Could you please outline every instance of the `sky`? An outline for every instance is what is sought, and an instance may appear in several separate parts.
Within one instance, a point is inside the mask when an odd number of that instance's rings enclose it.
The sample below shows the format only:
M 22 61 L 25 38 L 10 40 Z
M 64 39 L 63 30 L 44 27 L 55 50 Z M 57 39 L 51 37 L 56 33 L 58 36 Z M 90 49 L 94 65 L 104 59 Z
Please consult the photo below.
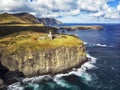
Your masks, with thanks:
M 120 0 L 0 0 L 0 13 L 14 13 L 27 12 L 32 14 L 38 17 L 52 17 L 57 19 L 63 22 L 68 23 L 120 23 Z

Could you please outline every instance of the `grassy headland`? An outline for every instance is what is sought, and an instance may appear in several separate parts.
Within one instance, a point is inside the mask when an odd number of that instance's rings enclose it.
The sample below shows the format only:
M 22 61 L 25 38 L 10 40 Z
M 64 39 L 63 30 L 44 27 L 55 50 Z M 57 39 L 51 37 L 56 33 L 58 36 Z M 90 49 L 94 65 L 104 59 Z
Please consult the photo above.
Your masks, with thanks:
M 10 54 L 17 52 L 26 51 L 33 51 L 43 49 L 55 48 L 63 46 L 66 47 L 70 47 L 79 45 L 83 43 L 81 40 L 75 37 L 67 35 L 58 35 L 56 34 L 54 39 L 53 40 L 49 39 L 46 33 L 41 33 L 30 31 L 21 31 L 23 32 L 19 32 L 8 35 L 0 38 L 0 46 L 3 47 L 7 48 L 7 49 Z

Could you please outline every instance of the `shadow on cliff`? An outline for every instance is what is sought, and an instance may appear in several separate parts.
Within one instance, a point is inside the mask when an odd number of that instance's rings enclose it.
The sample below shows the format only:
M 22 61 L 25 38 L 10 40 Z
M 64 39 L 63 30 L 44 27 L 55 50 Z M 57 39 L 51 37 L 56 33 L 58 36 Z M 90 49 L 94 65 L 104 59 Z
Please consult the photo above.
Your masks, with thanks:
M 25 78 L 24 74 L 21 72 L 17 70 L 15 71 L 11 71 L 6 67 L 1 64 L 1 60 L 0 62 L 0 78 L 4 83 L 4 84 L 8 85 L 14 83 L 21 80 L 19 79 L 21 78 Z
M 39 32 L 48 33 L 50 29 L 51 30 L 52 30 L 53 33 L 57 33 L 57 29 L 53 27 L 45 26 L 40 26 L 42 27 L 36 26 L 0 26 L 0 36 L 8 35 L 9 34 L 17 32 L 26 31 L 30 31 Z

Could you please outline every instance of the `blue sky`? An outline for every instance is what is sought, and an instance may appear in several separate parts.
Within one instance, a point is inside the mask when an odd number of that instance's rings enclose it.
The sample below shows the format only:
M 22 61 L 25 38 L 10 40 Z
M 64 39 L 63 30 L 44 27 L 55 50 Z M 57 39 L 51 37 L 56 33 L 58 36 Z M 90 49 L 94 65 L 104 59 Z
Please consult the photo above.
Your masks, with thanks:
M 13 13 L 26 12 L 30 13 L 38 17 L 52 17 L 57 19 L 66 23 L 120 23 L 120 0 L 0 0 L 0 13 L 5 13 L 5 12 L 9 13 Z

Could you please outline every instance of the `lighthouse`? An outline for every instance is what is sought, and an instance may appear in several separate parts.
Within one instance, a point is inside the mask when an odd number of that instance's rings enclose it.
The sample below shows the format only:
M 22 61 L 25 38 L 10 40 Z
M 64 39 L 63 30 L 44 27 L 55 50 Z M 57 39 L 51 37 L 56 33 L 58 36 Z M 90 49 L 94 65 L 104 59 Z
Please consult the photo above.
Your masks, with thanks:
M 50 29 L 48 36 L 50 39 L 53 39 L 53 35 L 54 36 L 51 31 Z

